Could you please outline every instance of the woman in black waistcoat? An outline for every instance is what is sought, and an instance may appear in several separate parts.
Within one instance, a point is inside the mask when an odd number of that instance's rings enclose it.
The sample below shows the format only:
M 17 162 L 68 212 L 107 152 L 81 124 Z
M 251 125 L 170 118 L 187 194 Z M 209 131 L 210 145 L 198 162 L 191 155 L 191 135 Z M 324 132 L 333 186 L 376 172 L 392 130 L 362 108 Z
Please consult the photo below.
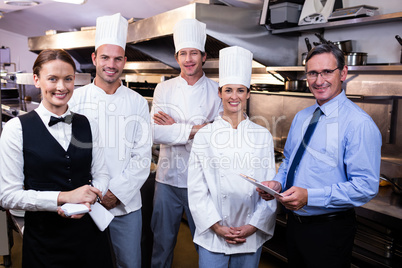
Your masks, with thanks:
M 44 50 L 38 56 L 33 67 L 34 86 L 41 89 L 42 101 L 37 109 L 19 117 L 11 119 L 5 126 L 0 141 L 0 205 L 7 209 L 21 209 L 26 211 L 23 239 L 23 248 L 22 267 L 112 267 L 108 240 L 105 232 L 101 232 L 88 214 L 80 214 L 67 217 L 59 207 L 65 203 L 84 203 L 88 208 L 107 191 L 109 179 L 104 161 L 103 152 L 97 144 L 98 140 L 98 128 L 90 124 L 86 117 L 71 113 L 67 103 L 74 92 L 75 64 L 69 54 L 63 50 Z

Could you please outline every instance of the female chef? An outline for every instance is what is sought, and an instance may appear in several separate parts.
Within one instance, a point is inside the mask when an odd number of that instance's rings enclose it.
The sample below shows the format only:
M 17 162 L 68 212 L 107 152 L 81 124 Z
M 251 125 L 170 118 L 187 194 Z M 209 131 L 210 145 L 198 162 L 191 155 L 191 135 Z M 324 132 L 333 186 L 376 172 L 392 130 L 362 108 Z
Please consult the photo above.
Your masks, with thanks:
M 4 208 L 26 210 L 23 240 L 22 267 L 112 267 L 110 253 L 106 233 L 100 231 L 88 214 L 80 214 L 67 217 L 59 207 L 65 203 L 81 203 L 88 207 L 106 192 L 109 180 L 103 158 L 103 152 L 98 146 L 92 146 L 93 142 L 98 142 L 98 131 L 84 116 L 71 113 L 67 104 L 73 93 L 76 67 L 74 62 L 68 53 L 63 50 L 44 50 L 38 56 L 33 67 L 33 77 L 35 86 L 41 89 L 42 101 L 37 109 L 19 117 L 11 119 L 5 126 L 0 141 L 0 203 Z
M 276 200 L 266 204 L 259 196 L 254 185 L 243 179 L 239 174 L 244 174 L 257 180 L 272 179 L 275 174 L 275 167 L 272 137 L 268 130 L 250 121 L 243 111 L 250 95 L 249 91 L 251 76 L 252 53 L 240 47 L 230 47 L 221 50 L 219 58 L 219 95 L 222 100 L 224 111 L 214 122 L 201 129 L 195 136 L 189 162 L 188 187 L 189 205 L 196 227 L 194 241 L 199 247 L 199 267 L 258 267 L 263 243 L 272 237 L 275 225 Z

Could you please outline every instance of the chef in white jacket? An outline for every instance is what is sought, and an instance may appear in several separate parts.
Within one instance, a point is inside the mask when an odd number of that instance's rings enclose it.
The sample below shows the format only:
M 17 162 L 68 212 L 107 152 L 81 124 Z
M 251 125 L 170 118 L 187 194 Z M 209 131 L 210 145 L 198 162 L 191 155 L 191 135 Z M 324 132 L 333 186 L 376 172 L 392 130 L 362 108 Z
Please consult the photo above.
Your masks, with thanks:
M 255 186 L 242 178 L 239 174 L 243 174 L 257 179 L 273 178 L 275 174 L 275 167 L 272 135 L 264 128 L 250 121 L 244 111 L 245 106 L 250 94 L 250 87 L 252 59 L 252 52 L 240 47 L 228 47 L 220 51 L 219 62 L 219 95 L 222 99 L 224 112 L 212 123 L 199 130 L 195 136 L 189 161 L 188 178 L 188 191 L 189 205 L 196 227 L 194 241 L 199 247 L 199 267 L 258 267 L 263 243 L 272 237 L 275 225 L 276 200 L 267 203 L 259 197 Z
M 153 117 L 152 124 L 154 132 L 154 143 L 160 144 L 160 150 L 156 178 L 153 213 L 151 222 L 154 238 L 152 257 L 152 267 L 171 267 L 176 239 L 184 210 L 185 211 L 192 235 L 195 229 L 188 206 L 187 191 L 187 167 L 193 136 L 199 129 L 213 120 L 221 108 L 221 101 L 218 95 L 218 84 L 205 76 L 202 66 L 206 59 L 205 47 L 206 37 L 206 25 L 194 19 L 185 19 L 178 22 L 175 26 L 173 35 L 176 53 L 175 57 L 182 71 L 179 76 L 161 83 L 156 87 L 153 98 L 153 105 L 151 113 Z
M 109 189 L 103 200 L 102 204 L 115 216 L 109 227 L 111 240 L 116 258 L 117 267 L 141 267 L 141 226 L 142 226 L 140 189 L 148 177 L 150 170 L 152 140 L 150 126 L 149 108 L 146 100 L 136 92 L 122 85 L 120 78 L 126 61 L 125 52 L 128 22 L 119 13 L 111 16 L 98 17 L 96 26 L 95 51 L 92 55 L 92 60 L 96 68 L 96 76 L 93 83 L 75 90 L 69 105 L 73 111 L 83 114 L 98 124 L 102 138 L 105 144 L 104 153 L 110 177 Z

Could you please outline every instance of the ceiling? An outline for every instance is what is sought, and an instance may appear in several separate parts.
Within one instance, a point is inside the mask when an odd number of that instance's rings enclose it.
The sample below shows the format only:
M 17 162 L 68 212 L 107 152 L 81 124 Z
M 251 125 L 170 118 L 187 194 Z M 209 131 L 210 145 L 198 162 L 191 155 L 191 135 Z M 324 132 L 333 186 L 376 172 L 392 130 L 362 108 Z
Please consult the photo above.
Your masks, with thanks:
M 67 31 L 72 31 L 79 30 L 83 27 L 95 26 L 97 17 L 105 15 L 109 15 L 120 12 L 124 17 L 128 19 L 132 18 L 137 19 L 146 18 L 195 2 L 207 3 L 214 2 L 221 2 L 231 6 L 257 9 L 261 9 L 263 4 L 263 0 L 195 0 L 98 0 L 88 0 L 84 5 L 78 5 L 55 2 L 51 0 L 35 0 L 41 4 L 31 7 L 17 7 L 4 4 L 4 0 L 0 0 L 0 11 L 4 13 L 4 17 L 0 21 L 0 29 L 29 37 L 40 36 L 45 35 L 46 30 Z

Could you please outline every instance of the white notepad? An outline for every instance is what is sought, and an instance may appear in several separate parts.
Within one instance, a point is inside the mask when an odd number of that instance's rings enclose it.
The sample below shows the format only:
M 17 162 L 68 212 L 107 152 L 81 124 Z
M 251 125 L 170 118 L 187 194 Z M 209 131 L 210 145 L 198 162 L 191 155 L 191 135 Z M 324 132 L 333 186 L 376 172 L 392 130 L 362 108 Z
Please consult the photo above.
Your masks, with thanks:
M 89 208 L 86 205 L 82 204 L 66 203 L 62 205 L 61 208 L 64 212 L 65 215 L 69 217 L 70 216 L 78 214 L 81 214 L 89 212 Z
M 95 204 L 91 206 L 91 210 L 89 213 L 95 223 L 100 230 L 103 231 L 105 230 L 113 219 L 114 217 L 106 208 L 96 201 Z

